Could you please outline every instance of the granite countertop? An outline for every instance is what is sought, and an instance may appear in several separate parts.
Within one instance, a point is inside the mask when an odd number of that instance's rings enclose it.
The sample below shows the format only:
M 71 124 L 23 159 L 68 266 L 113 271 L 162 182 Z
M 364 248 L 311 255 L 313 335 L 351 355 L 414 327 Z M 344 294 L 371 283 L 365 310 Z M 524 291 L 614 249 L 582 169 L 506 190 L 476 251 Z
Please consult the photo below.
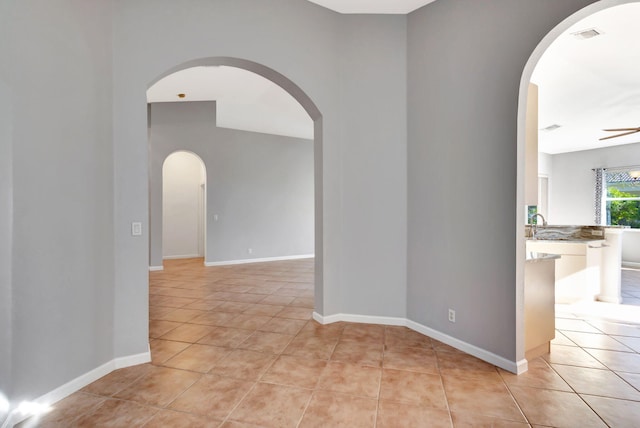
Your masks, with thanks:
M 562 257 L 561 256 L 557 254 L 549 254 L 545 253 L 533 252 L 528 251 L 527 253 L 526 251 L 526 262 L 539 262 L 558 259 Z

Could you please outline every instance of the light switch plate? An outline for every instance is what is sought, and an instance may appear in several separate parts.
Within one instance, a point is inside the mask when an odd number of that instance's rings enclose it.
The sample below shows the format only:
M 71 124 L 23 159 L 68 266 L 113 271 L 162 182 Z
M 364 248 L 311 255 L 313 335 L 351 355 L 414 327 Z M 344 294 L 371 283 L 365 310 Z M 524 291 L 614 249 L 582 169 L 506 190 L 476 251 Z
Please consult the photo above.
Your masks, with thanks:
M 142 223 L 140 222 L 132 222 L 131 225 L 131 235 L 134 236 L 141 236 L 142 234 Z

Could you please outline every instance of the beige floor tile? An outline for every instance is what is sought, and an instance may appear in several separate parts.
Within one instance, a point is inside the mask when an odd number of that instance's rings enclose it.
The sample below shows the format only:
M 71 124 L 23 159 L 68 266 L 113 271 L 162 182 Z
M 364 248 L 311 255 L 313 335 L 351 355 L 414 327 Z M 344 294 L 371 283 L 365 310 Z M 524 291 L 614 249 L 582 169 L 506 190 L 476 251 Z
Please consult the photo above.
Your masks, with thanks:
M 320 378 L 318 385 L 319 389 L 359 396 L 377 398 L 380 386 L 381 372 L 381 368 L 365 367 L 353 364 L 336 362 L 329 362 Z
M 504 383 L 471 378 L 443 375 L 444 388 L 451 412 L 474 414 L 517 422 L 526 422 L 526 420 Z
M 573 393 L 532 388 L 516 386 L 511 386 L 510 388 L 516 400 L 521 407 L 528 420 L 531 424 L 549 426 L 561 428 L 586 427 L 604 427 L 606 426 L 600 419 L 582 400 L 578 395 Z
M 404 348 L 410 347 L 417 348 L 426 348 L 430 349 L 434 347 L 431 338 L 409 329 L 405 327 L 385 327 L 385 341 L 386 349 L 392 350 L 397 347 Z
M 626 352 L 632 352 L 632 349 L 624 345 L 624 344 L 605 334 L 599 334 L 567 331 L 564 334 L 572 341 L 582 348 L 587 348 L 611 350 Z
M 235 407 L 251 389 L 254 385 L 254 382 L 245 381 L 214 375 L 205 375 L 186 391 L 170 404 L 171 409 L 210 417 L 222 420 L 226 418 Z
M 287 306 L 274 316 L 281 318 L 295 319 L 304 320 L 310 320 L 312 316 L 312 309 L 304 308 Z
M 293 338 L 293 336 L 279 333 L 256 331 L 238 346 L 239 348 L 268 353 L 279 354 L 286 348 Z
M 266 384 L 258 383 L 242 401 L 229 417 L 230 420 L 252 424 L 260 426 L 277 427 L 294 427 L 298 424 L 309 401 L 311 394 L 311 390 L 278 385 Z
M 602 350 L 597 350 L 589 349 L 588 352 L 598 360 L 612 370 L 635 373 L 640 373 L 640 354 Z
M 380 399 L 382 400 L 412 403 L 445 410 L 447 409 L 447 402 L 441 377 L 439 375 L 411 372 L 399 370 L 383 369 L 380 391 Z
M 574 342 L 570 340 L 567 336 L 558 330 L 556 330 L 554 339 L 551 342 L 551 344 L 556 345 L 573 346 L 577 346 Z
M 326 337 L 306 336 L 299 333 L 289 344 L 283 352 L 285 354 L 315 359 L 324 359 L 328 360 L 332 354 L 338 342 L 338 337 Z
M 640 391 L 640 374 L 634 373 L 619 372 L 615 372 L 616 374 L 622 378 L 628 383 L 639 391 Z
M 174 322 L 170 321 L 156 320 L 150 320 L 149 325 L 149 338 L 158 338 L 176 328 L 182 325 L 182 323 Z
M 546 361 L 552 364 L 560 364 L 596 368 L 605 368 L 605 366 L 591 355 L 581 348 L 570 346 L 555 345 L 551 344 L 551 353 L 543 356 Z
M 340 341 L 335 348 L 333 353 L 331 356 L 331 361 L 336 361 L 356 364 L 364 366 L 381 367 L 382 365 L 383 349 L 383 344 L 373 343 L 346 342 Z
M 587 322 L 583 320 L 578 319 L 574 319 L 556 318 L 555 327 L 564 333 L 566 331 L 582 332 L 593 333 L 601 333 L 603 332 Z
M 571 388 L 543 358 L 537 358 L 528 362 L 528 371 L 522 374 L 518 375 L 499 369 L 499 372 L 506 384 L 512 385 L 566 391 L 572 392 Z
M 287 334 L 290 335 L 297 335 L 307 322 L 303 320 L 298 320 L 274 317 L 264 325 L 258 327 L 257 330 L 264 331 Z
M 228 348 L 235 348 L 250 336 L 254 332 L 247 330 L 225 327 L 214 327 L 205 335 L 197 343 Z
M 418 348 L 410 347 L 405 348 L 397 347 L 388 350 L 384 352 L 383 368 L 405 370 L 426 373 L 439 374 L 437 358 L 434 350 L 427 348 Z
M 197 310 L 193 309 L 177 308 L 161 317 L 156 318 L 160 320 L 172 321 L 181 323 L 188 322 L 193 319 L 202 314 L 206 313 L 206 311 Z
M 15 426 L 20 428 L 45 427 L 65 427 L 74 426 L 75 421 L 84 414 L 89 413 L 96 409 L 107 400 L 103 397 L 99 397 L 81 392 L 77 392 L 52 405 L 50 411 L 38 417 L 32 417 Z
M 80 391 L 98 395 L 111 396 L 121 391 L 140 378 L 148 373 L 153 367 L 149 364 L 143 364 L 116 370 L 88 385 Z
M 525 422 L 519 422 L 506 420 L 493 417 L 489 417 L 476 414 L 472 414 L 456 412 L 452 412 L 451 415 L 454 428 L 524 428 L 529 427 L 529 424 Z
M 215 311 L 220 312 L 241 313 L 253 304 L 249 303 L 229 301 L 224 301 L 218 305 L 215 309 Z
M 237 312 L 227 312 L 221 311 L 218 307 L 216 310 L 207 312 L 207 313 L 198 316 L 191 320 L 191 324 L 197 324 L 209 326 L 226 326 L 235 318 L 241 313 Z
M 300 428 L 323 428 L 327 427 L 338 428 L 369 428 L 374 426 L 376 420 L 377 404 L 377 400 L 370 398 L 366 398 L 349 396 L 323 391 L 316 391 L 313 395 L 306 411 L 299 425 Z
M 314 389 L 323 371 L 327 364 L 326 360 L 315 360 L 284 355 L 281 355 L 273 364 L 262 377 L 260 381 L 264 383 L 270 383 Z
M 207 345 L 193 344 L 172 358 L 166 361 L 163 365 L 169 367 L 205 373 L 209 372 L 217 362 L 229 354 L 231 349 Z
M 211 327 L 203 325 L 191 324 L 182 324 L 159 338 L 166 340 L 180 341 L 183 342 L 194 343 L 196 342 L 210 332 L 212 329 Z
M 621 336 L 633 337 L 640 338 L 640 326 L 632 325 L 628 325 L 600 320 L 588 320 L 588 324 L 592 325 L 602 332 L 612 335 Z
M 140 403 L 164 407 L 197 381 L 202 375 L 197 373 L 169 368 L 159 367 L 153 367 L 147 374 L 134 382 L 127 388 L 115 395 L 116 398 L 133 401 Z
M 256 315 L 241 313 L 243 314 L 238 314 L 232 319 L 222 324 L 227 327 L 244 329 L 249 330 L 255 330 L 259 328 L 267 323 L 271 320 L 271 316 L 260 315 Z
M 196 427 L 201 428 L 218 428 L 223 421 L 207 417 L 169 410 L 161 410 L 144 425 L 144 428 L 192 428 Z
M 262 304 L 277 305 L 284 307 L 288 305 L 293 302 L 297 298 L 290 296 L 268 295 L 258 303 Z
M 621 428 L 637 428 L 640 423 L 640 403 L 636 401 L 631 401 L 585 395 L 581 396 L 604 420 L 610 427 Z
M 640 401 L 640 393 L 612 371 L 571 366 L 555 365 L 554 368 L 563 378 L 577 393 L 594 395 L 607 397 Z
M 344 329 L 340 338 L 340 342 L 350 342 L 374 344 L 378 344 L 383 345 L 385 338 L 385 327 L 380 325 L 364 324 L 347 324 Z
M 282 306 L 270 304 L 263 304 L 257 303 L 251 305 L 245 309 L 244 314 L 261 315 L 272 317 L 283 310 L 286 306 Z
M 448 411 L 414 404 L 395 402 L 380 400 L 379 403 L 376 425 L 377 428 L 411 428 L 424 426 L 434 428 L 451 428 L 451 418 Z
M 612 339 L 613 338 L 619 342 L 620 342 L 629 348 L 638 353 L 640 353 L 640 338 L 636 337 L 618 336 L 612 336 Z
M 477 358 L 459 351 L 449 352 L 451 351 L 441 351 L 437 350 L 436 353 L 439 367 L 442 374 L 447 375 L 462 377 L 470 379 L 481 379 L 485 381 L 490 381 L 503 382 L 496 367 Z
M 258 380 L 277 358 L 275 355 L 247 350 L 237 349 L 232 352 L 226 357 L 217 363 L 210 372 L 212 373 L 237 379 L 254 381 Z
M 310 337 L 315 337 L 331 339 L 336 339 L 336 342 L 342 334 L 346 325 L 346 323 L 339 322 L 325 325 L 320 324 L 314 320 L 309 320 L 306 324 L 300 331 L 299 336 Z
M 151 357 L 152 359 L 152 364 L 160 365 L 180 352 L 187 348 L 191 344 L 183 342 L 171 341 L 159 339 L 155 339 L 150 342 Z
M 148 421 L 157 413 L 159 409 L 127 401 L 109 399 L 101 404 L 91 412 L 84 415 L 77 419 L 73 424 L 74 427 L 90 428 L 99 427 L 103 427 L 107 428 L 111 427 L 116 428 L 136 426 L 142 426 Z

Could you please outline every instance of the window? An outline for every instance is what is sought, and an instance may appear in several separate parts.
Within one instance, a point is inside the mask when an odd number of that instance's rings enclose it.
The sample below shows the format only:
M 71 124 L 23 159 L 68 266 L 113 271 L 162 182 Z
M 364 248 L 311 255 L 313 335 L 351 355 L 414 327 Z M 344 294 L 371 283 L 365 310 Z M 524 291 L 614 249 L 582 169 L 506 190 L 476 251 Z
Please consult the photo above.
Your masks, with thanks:
M 605 172 L 606 184 L 606 225 L 625 225 L 634 228 L 640 228 L 640 168 L 637 170 L 608 170 Z

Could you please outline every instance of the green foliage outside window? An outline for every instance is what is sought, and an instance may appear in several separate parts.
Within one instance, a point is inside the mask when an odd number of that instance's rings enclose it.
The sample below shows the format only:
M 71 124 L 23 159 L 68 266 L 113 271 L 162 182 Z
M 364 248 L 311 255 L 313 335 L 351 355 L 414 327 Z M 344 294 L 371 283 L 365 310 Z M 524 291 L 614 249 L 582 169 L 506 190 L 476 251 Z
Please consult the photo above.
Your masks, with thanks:
M 612 199 L 625 198 L 625 199 L 611 200 L 607 201 L 609 220 L 608 224 L 613 225 L 624 225 L 629 226 L 632 228 L 640 228 L 640 200 L 637 199 L 638 195 L 632 193 L 624 192 L 616 188 L 611 187 L 607 189 L 607 197 Z M 625 200 L 626 198 L 635 198 L 635 200 Z

